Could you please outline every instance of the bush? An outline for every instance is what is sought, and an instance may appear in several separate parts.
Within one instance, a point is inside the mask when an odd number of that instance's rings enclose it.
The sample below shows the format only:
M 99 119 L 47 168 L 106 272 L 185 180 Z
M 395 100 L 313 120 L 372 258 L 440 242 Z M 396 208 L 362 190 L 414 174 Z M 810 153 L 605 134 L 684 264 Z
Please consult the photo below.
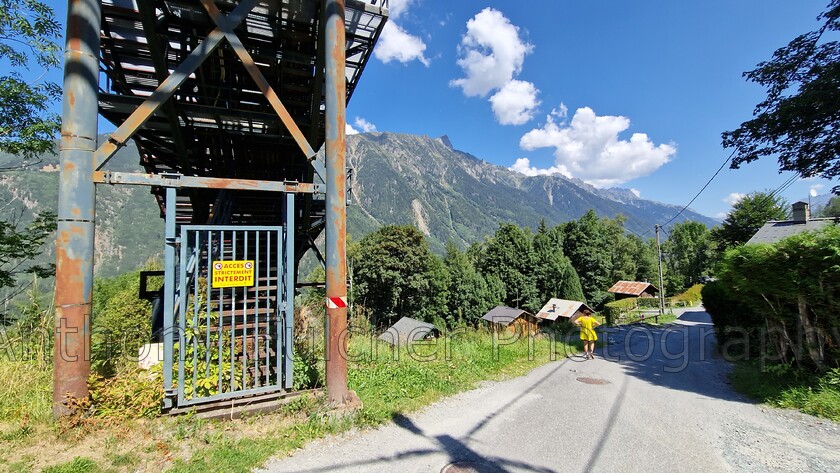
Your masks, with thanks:
M 90 396 L 92 412 L 95 417 L 106 417 L 112 419 L 154 418 L 160 413 L 163 397 L 163 389 L 161 375 L 161 365 L 157 365 L 148 371 L 136 367 L 123 369 L 115 376 L 108 378 L 93 376 L 89 382 Z
M 93 371 L 100 375 L 107 376 L 112 375 L 130 360 L 135 360 L 141 346 L 151 340 L 151 303 L 138 297 L 140 279 L 139 270 L 112 278 L 95 280 L 93 303 L 91 355 Z
M 702 298 L 701 293 L 704 286 L 703 284 L 695 284 L 688 289 L 682 293 L 674 296 L 669 299 L 673 302 L 677 302 L 679 301 L 688 303 L 691 305 L 695 305 L 700 302 Z
M 602 312 L 608 325 L 612 324 L 619 319 L 621 315 L 636 308 L 637 304 L 638 298 L 627 298 L 607 303 L 603 307 Z
M 729 353 L 733 355 L 753 355 L 758 353 L 760 330 L 763 325 L 763 317 L 738 298 L 731 295 L 724 285 L 719 282 L 712 282 L 702 287 L 701 295 L 706 311 L 711 317 L 716 330 L 718 341 L 723 344 L 734 339 L 737 334 L 742 339 L 745 332 L 748 337 L 744 346 L 750 348 L 749 353 Z

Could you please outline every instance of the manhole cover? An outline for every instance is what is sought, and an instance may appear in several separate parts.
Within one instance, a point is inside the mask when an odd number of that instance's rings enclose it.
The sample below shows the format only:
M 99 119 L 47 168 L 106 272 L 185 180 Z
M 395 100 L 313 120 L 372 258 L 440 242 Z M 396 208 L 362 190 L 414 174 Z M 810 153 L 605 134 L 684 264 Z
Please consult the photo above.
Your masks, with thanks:
M 443 467 L 440 473 L 503 473 L 503 470 L 490 464 L 478 462 L 455 462 Z
M 598 385 L 602 385 L 609 384 L 610 382 L 606 380 L 598 378 L 582 377 L 577 377 L 576 380 L 583 383 L 587 384 Z

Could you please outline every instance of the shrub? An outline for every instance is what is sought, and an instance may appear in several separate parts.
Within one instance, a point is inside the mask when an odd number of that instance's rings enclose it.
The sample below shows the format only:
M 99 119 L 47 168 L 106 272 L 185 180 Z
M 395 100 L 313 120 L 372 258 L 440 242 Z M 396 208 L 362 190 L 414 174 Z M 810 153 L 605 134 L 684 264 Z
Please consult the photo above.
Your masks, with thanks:
M 634 309 L 637 307 L 638 298 L 627 298 L 607 303 L 603 307 L 603 314 L 608 325 L 612 324 L 619 319 L 622 314 Z
M 674 296 L 669 299 L 673 302 L 681 301 L 689 303 L 691 305 L 695 305 L 702 299 L 701 294 L 704 284 L 695 284 L 688 289 L 682 293 Z
M 730 353 L 734 355 L 747 355 L 756 354 L 760 345 L 759 331 L 763 324 L 763 317 L 738 298 L 730 294 L 725 285 L 719 282 L 711 282 L 702 288 L 701 294 L 706 312 L 710 314 L 717 333 L 719 342 L 723 344 L 734 339 L 736 335 L 743 337 L 745 332 L 747 336 L 745 347 L 750 347 L 749 353 Z
M 92 412 L 95 417 L 102 417 L 122 419 L 149 418 L 157 416 L 160 412 L 163 396 L 163 391 L 161 375 L 161 365 L 157 365 L 152 369 L 147 371 L 136 367 L 122 369 L 117 375 L 109 378 L 94 376 L 89 380 L 90 398 L 92 406 Z

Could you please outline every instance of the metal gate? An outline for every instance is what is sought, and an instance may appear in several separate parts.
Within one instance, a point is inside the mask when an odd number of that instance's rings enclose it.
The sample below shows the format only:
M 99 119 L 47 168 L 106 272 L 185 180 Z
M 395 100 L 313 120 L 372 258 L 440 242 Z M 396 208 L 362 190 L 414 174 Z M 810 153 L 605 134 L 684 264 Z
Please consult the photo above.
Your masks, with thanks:
M 177 407 L 292 389 L 293 308 L 293 242 L 288 221 L 285 227 L 269 226 L 181 225 L 179 238 L 172 241 L 178 249 L 165 269 L 164 375 L 165 407 L 171 407 L 174 399 Z

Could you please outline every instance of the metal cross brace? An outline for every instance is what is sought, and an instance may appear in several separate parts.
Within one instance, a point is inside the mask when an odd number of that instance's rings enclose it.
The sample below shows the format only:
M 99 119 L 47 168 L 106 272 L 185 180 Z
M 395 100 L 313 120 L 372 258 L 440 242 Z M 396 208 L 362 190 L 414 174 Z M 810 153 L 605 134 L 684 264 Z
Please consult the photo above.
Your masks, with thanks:
M 107 162 L 133 135 L 171 96 L 183 83 L 210 55 L 221 43 L 222 39 L 227 39 L 258 87 L 267 99 L 300 148 L 323 178 L 323 174 L 318 171 L 317 163 L 312 159 L 316 154 L 291 116 L 234 31 L 247 15 L 257 4 L 259 0 L 245 0 L 236 7 L 233 12 L 225 17 L 212 0 L 201 0 L 203 5 L 217 26 L 197 48 L 164 80 L 147 100 L 143 102 L 94 154 L 94 166 L 97 171 L 101 170 Z

